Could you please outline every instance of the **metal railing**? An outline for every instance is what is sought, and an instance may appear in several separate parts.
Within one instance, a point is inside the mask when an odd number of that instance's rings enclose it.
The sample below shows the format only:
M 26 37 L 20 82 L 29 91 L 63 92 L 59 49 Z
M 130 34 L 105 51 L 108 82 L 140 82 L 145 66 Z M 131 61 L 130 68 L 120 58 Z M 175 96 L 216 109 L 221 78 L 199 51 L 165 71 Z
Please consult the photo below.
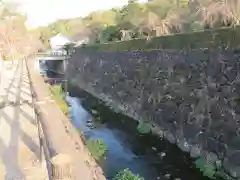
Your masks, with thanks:
M 32 82 L 31 77 L 28 66 L 26 59 L 24 59 L 26 66 L 28 76 L 30 85 L 30 88 L 32 96 L 32 106 L 34 110 L 35 118 L 35 119 L 37 123 L 38 133 L 40 149 L 40 159 L 41 163 L 46 163 L 48 175 L 49 180 L 53 179 L 52 178 L 52 167 L 50 161 L 50 153 L 48 148 L 46 139 L 44 135 L 43 128 L 40 119 L 40 113 L 36 105 L 37 103 L 37 98 L 35 90 L 34 90 Z
M 48 177 L 49 180 L 54 180 L 73 179 L 72 164 L 71 159 L 69 155 L 64 153 L 61 153 L 61 151 L 55 151 L 59 153 L 54 153 L 51 151 L 55 149 L 49 149 L 51 143 L 49 139 L 50 138 L 45 135 L 46 133 L 45 129 L 46 130 L 42 124 L 45 117 L 41 111 L 40 106 L 36 106 L 42 102 L 38 102 L 37 95 L 32 83 L 30 73 L 26 59 L 25 60 L 26 66 L 30 84 L 30 86 L 32 94 L 32 105 L 34 109 L 35 113 L 35 118 L 37 122 L 38 133 L 40 145 L 40 159 L 43 164 L 44 160 L 46 162 Z M 64 159 L 64 161 L 61 160 Z

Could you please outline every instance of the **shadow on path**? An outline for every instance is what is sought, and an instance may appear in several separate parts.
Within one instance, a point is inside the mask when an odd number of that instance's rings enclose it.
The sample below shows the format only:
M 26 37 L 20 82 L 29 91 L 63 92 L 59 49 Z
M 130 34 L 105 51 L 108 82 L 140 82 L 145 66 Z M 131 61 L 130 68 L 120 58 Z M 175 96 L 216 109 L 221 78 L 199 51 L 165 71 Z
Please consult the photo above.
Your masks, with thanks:
M 23 142 L 29 150 L 33 152 L 39 160 L 39 146 L 35 142 L 25 131 L 21 129 L 22 118 L 29 121 L 29 123 L 37 128 L 33 118 L 27 111 L 25 111 L 23 106 L 20 106 L 20 101 L 25 101 L 21 97 L 22 89 L 24 84 L 23 83 L 24 79 L 27 84 L 28 78 L 24 72 L 24 67 L 23 60 L 18 61 L 9 85 L 6 89 L 6 95 L 4 95 L 7 102 L 10 94 L 14 95 L 15 103 L 14 101 L 13 107 L 3 107 L 0 111 L 0 127 L 1 129 L 3 119 L 7 123 L 10 129 L 10 140 L 7 146 L 4 142 L 0 137 L 0 157 L 5 167 L 5 175 L 4 179 L 14 179 L 18 178 L 25 179 L 25 176 L 22 170 L 29 167 L 20 167 L 19 160 L 19 155 L 21 155 L 20 142 Z M 18 90 L 14 94 L 14 88 Z M 29 89 L 29 87 L 25 86 L 24 89 Z M 10 113 L 6 112 L 11 109 Z M 2 84 L 0 81 L 0 87 Z M 16 83 L 18 85 L 13 85 Z M 30 102 L 25 102 L 28 104 Z M 27 108 L 32 108 L 31 106 Z M 12 115 L 12 118 L 9 116 Z M 13 115 L 12 113 L 13 110 Z

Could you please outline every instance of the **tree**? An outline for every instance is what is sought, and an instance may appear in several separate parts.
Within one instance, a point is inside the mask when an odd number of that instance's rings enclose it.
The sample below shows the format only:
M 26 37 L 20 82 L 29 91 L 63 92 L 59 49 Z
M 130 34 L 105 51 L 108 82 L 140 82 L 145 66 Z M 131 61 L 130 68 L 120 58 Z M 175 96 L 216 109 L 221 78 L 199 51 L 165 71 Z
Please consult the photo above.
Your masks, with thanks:
M 140 26 L 140 30 L 142 34 L 144 32 L 148 34 L 148 37 L 155 36 L 159 36 L 169 34 L 171 33 L 173 29 L 180 30 L 182 26 L 183 21 L 179 18 L 179 14 L 176 13 L 178 9 L 176 8 L 178 7 L 173 7 L 172 4 L 166 1 L 160 0 L 155 0 L 147 4 L 147 8 L 145 17 Z M 175 9 L 175 12 L 173 10 L 171 9 Z
M 208 28 L 214 28 L 239 25 L 240 21 L 240 0 L 152 0 L 145 3 L 140 3 L 135 0 L 129 0 L 128 4 L 122 7 L 103 11 L 98 11 L 90 13 L 89 15 L 83 18 L 77 18 L 66 20 L 60 20 L 51 24 L 47 27 L 39 28 L 41 33 L 40 38 L 47 48 L 49 45 L 48 40 L 57 33 L 61 33 L 79 39 L 88 37 L 90 39 L 89 43 L 102 43 L 110 41 L 133 39 L 133 38 L 159 36 L 175 33 L 183 32 L 187 32 L 195 30 L 200 30 Z
M 0 19 L 1 17 L 0 26 L 0 37 L 1 53 L 5 60 L 12 59 L 12 63 L 16 58 L 20 58 L 35 50 L 34 48 L 39 48 L 39 43 L 37 47 L 36 45 L 38 41 L 39 42 L 38 38 L 34 38 L 34 36 L 31 36 L 25 26 L 26 18 L 24 15 L 17 13 L 13 7 L 13 5 L 9 6 L 5 4 L 1 4 L 0 7 Z
M 201 21 L 204 26 L 208 26 L 212 28 L 215 27 L 227 26 L 238 25 L 240 22 L 240 3 L 239 1 L 231 0 L 205 0 L 201 1 L 198 1 L 199 4 L 197 13 L 200 17 Z
M 106 27 L 106 28 L 102 30 L 101 35 L 101 42 L 117 41 L 121 39 L 122 36 L 120 28 L 117 26 L 110 26 Z
M 17 31 L 16 27 L 21 23 L 23 19 L 23 17 L 18 15 L 17 13 L 13 12 L 13 10 L 5 4 L 1 4 L 0 6 L 1 12 L 0 16 L 1 20 L 0 25 L 1 29 L 0 33 L 1 39 L 1 44 L 2 56 L 8 59 L 12 59 L 13 60 L 17 51 L 17 46 L 16 48 L 17 41 L 18 41 L 16 37 Z
M 143 21 L 144 15 L 144 6 L 141 5 L 134 0 L 129 0 L 128 4 L 122 8 L 122 9 L 118 11 L 117 18 L 117 23 L 124 29 L 128 29 L 133 28 L 139 26 L 139 24 Z

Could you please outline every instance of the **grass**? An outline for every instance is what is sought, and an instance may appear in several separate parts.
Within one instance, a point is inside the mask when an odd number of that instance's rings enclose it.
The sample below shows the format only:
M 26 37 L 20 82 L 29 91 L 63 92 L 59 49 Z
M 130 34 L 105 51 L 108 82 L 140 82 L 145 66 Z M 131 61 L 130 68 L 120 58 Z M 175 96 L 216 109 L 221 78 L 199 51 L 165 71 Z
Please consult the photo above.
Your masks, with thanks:
M 125 169 L 117 173 L 117 175 L 111 180 L 144 180 L 144 178 L 143 178 L 138 175 L 133 174 L 129 169 Z
M 106 157 L 107 150 L 107 147 L 103 140 L 99 139 L 91 140 L 86 139 L 83 133 L 80 129 L 77 129 L 77 131 L 83 142 L 84 142 L 92 156 L 97 160 L 101 160 L 99 159 L 104 158 Z
M 82 131 L 80 130 L 82 129 L 76 128 L 75 128 L 77 132 L 80 136 L 80 137 L 84 137 L 84 135 Z
M 84 140 L 87 142 L 85 142 L 87 147 L 89 150 L 91 154 L 96 160 L 100 160 L 101 158 L 106 157 L 107 149 L 107 147 L 103 140 L 99 139 L 95 139 L 97 140 Z
M 64 97 L 64 93 L 61 88 L 61 85 L 52 85 L 50 88 L 51 91 L 53 95 L 56 102 L 63 113 L 67 115 L 69 112 L 69 108 L 66 102 Z
M 98 160 L 106 155 L 107 151 L 107 147 L 104 142 L 104 141 L 100 139 L 94 140 L 89 140 L 85 139 L 83 133 L 79 130 L 81 129 L 77 129 L 78 132 L 82 139 L 85 143 L 91 154 L 96 160 Z M 52 85 L 50 88 L 51 91 L 53 95 L 56 102 L 60 108 L 61 110 L 64 114 L 68 114 L 69 112 L 69 108 L 65 100 L 64 94 L 60 85 Z

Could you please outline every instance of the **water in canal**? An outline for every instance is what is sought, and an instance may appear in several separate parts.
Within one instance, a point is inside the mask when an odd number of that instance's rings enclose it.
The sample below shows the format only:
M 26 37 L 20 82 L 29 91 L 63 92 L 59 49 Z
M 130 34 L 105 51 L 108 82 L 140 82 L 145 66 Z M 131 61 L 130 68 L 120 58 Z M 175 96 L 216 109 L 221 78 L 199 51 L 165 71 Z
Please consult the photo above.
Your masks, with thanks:
M 133 172 L 142 176 L 146 180 L 156 180 L 158 179 L 163 180 L 167 179 L 172 180 L 208 180 L 208 178 L 204 177 L 195 167 L 193 162 L 186 153 L 184 153 L 174 145 L 171 144 L 164 140 L 153 135 L 139 135 L 136 130 L 137 122 L 127 117 L 120 114 L 116 114 L 90 95 L 79 97 L 68 97 L 67 100 L 71 107 L 71 115 L 72 122 L 76 128 L 79 128 L 84 134 L 87 139 L 102 139 L 107 146 L 108 150 L 106 159 L 100 161 L 99 163 L 108 179 L 110 179 L 119 171 L 128 168 Z

